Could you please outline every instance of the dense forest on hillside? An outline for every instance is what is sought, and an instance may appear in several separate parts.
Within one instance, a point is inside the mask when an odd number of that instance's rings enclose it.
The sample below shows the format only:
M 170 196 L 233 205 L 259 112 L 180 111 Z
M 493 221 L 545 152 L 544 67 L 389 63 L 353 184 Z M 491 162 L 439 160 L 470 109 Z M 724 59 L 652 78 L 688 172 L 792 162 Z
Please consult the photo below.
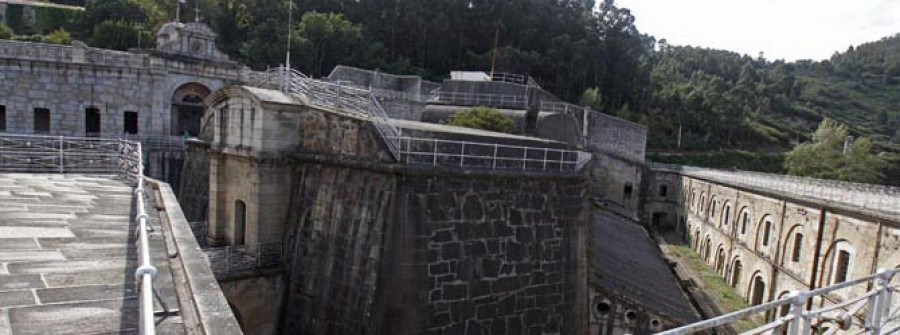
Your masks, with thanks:
M 340 0 L 295 0 L 291 63 L 304 72 L 317 76 L 327 75 L 337 63 L 397 73 L 414 74 L 438 81 L 452 70 L 490 70 L 496 43 L 496 71 L 530 74 L 546 88 L 564 99 L 645 124 L 650 128 L 649 150 L 654 151 L 696 153 L 733 149 L 767 153 L 785 152 L 808 139 L 824 116 L 848 125 L 850 135 L 871 137 L 877 150 L 900 151 L 900 112 L 896 107 L 900 101 L 900 35 L 846 49 L 826 60 L 789 62 L 698 47 L 669 45 L 666 40 L 641 33 L 628 9 L 616 6 L 613 0 Z M 287 33 L 288 0 L 187 0 L 181 11 L 183 20 L 193 20 L 195 4 L 202 18 L 219 33 L 219 46 L 235 59 L 259 70 L 284 62 Z M 152 43 L 152 30 L 174 17 L 176 0 L 87 0 L 84 14 L 57 25 L 93 46 L 123 50 Z

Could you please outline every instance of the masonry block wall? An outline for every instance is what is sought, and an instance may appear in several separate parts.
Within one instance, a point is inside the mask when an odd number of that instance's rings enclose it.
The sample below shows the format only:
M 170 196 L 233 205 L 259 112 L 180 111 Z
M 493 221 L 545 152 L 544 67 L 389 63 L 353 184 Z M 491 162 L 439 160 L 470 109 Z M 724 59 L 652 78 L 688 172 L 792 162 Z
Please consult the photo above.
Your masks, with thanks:
M 585 209 L 583 180 L 577 179 L 553 178 L 522 180 L 514 176 L 478 178 L 448 175 L 444 176 L 405 177 L 398 187 L 398 198 L 392 210 L 400 215 L 391 222 L 389 249 L 390 257 L 385 257 L 383 315 L 380 329 L 383 334 L 412 333 L 443 334 L 576 334 L 582 325 L 583 298 L 583 252 L 577 247 L 584 236 Z

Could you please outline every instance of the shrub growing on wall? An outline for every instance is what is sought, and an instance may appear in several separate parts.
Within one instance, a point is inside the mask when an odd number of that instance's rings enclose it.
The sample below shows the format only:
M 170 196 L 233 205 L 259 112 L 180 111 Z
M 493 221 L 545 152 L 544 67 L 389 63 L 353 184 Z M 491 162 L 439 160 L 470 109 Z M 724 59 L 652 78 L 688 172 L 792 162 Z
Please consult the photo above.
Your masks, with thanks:
M 516 129 L 513 119 L 493 109 L 479 106 L 455 115 L 444 124 L 465 127 L 505 133 L 514 133 Z

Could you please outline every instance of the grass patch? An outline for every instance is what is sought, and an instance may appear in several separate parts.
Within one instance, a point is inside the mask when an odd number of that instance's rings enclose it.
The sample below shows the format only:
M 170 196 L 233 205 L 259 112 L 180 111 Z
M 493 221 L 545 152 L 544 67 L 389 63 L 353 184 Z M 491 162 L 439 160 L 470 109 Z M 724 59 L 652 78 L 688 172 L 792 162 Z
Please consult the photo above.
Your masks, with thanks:
M 725 282 L 722 277 L 706 264 L 694 250 L 687 245 L 681 244 L 670 244 L 668 247 L 673 255 L 677 257 L 682 266 L 684 266 L 692 273 L 700 277 L 695 279 L 703 281 L 697 285 L 701 285 L 705 293 L 715 300 L 716 305 L 723 309 L 723 313 L 728 313 L 750 307 L 743 297 L 737 294 L 734 289 Z M 731 324 L 735 331 L 739 333 L 753 329 L 765 323 L 763 315 L 756 315 Z

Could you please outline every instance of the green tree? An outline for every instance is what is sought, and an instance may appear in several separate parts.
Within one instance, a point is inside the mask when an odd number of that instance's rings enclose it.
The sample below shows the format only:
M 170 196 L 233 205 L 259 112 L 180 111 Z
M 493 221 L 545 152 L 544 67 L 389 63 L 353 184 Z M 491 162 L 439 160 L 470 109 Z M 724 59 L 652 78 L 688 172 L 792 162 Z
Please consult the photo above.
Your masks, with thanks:
M 303 16 L 299 25 L 298 34 L 300 45 L 301 55 L 311 69 L 311 74 L 318 76 L 324 75 L 335 66 L 342 63 L 351 63 L 358 55 L 359 47 L 363 41 L 362 29 L 360 25 L 356 25 L 346 19 L 343 14 L 335 13 L 306 12 Z
M 883 181 L 886 162 L 882 155 L 876 155 L 872 153 L 872 142 L 867 138 L 863 137 L 858 139 L 844 152 L 844 142 L 849 134 L 847 126 L 826 118 L 821 123 L 814 134 L 811 142 L 802 143 L 789 152 L 785 160 L 785 168 L 789 174 L 819 178 L 840 180 L 867 183 L 878 183 Z
M 10 39 L 15 35 L 13 30 L 8 26 L 4 24 L 0 23 L 0 39 Z
M 69 32 L 61 28 L 54 31 L 47 35 L 45 39 L 48 43 L 63 44 L 69 44 L 71 41 L 71 36 Z
M 513 119 L 503 114 L 496 110 L 485 107 L 476 107 L 469 110 L 456 114 L 444 124 L 450 125 L 506 133 L 513 133 L 517 130 Z

